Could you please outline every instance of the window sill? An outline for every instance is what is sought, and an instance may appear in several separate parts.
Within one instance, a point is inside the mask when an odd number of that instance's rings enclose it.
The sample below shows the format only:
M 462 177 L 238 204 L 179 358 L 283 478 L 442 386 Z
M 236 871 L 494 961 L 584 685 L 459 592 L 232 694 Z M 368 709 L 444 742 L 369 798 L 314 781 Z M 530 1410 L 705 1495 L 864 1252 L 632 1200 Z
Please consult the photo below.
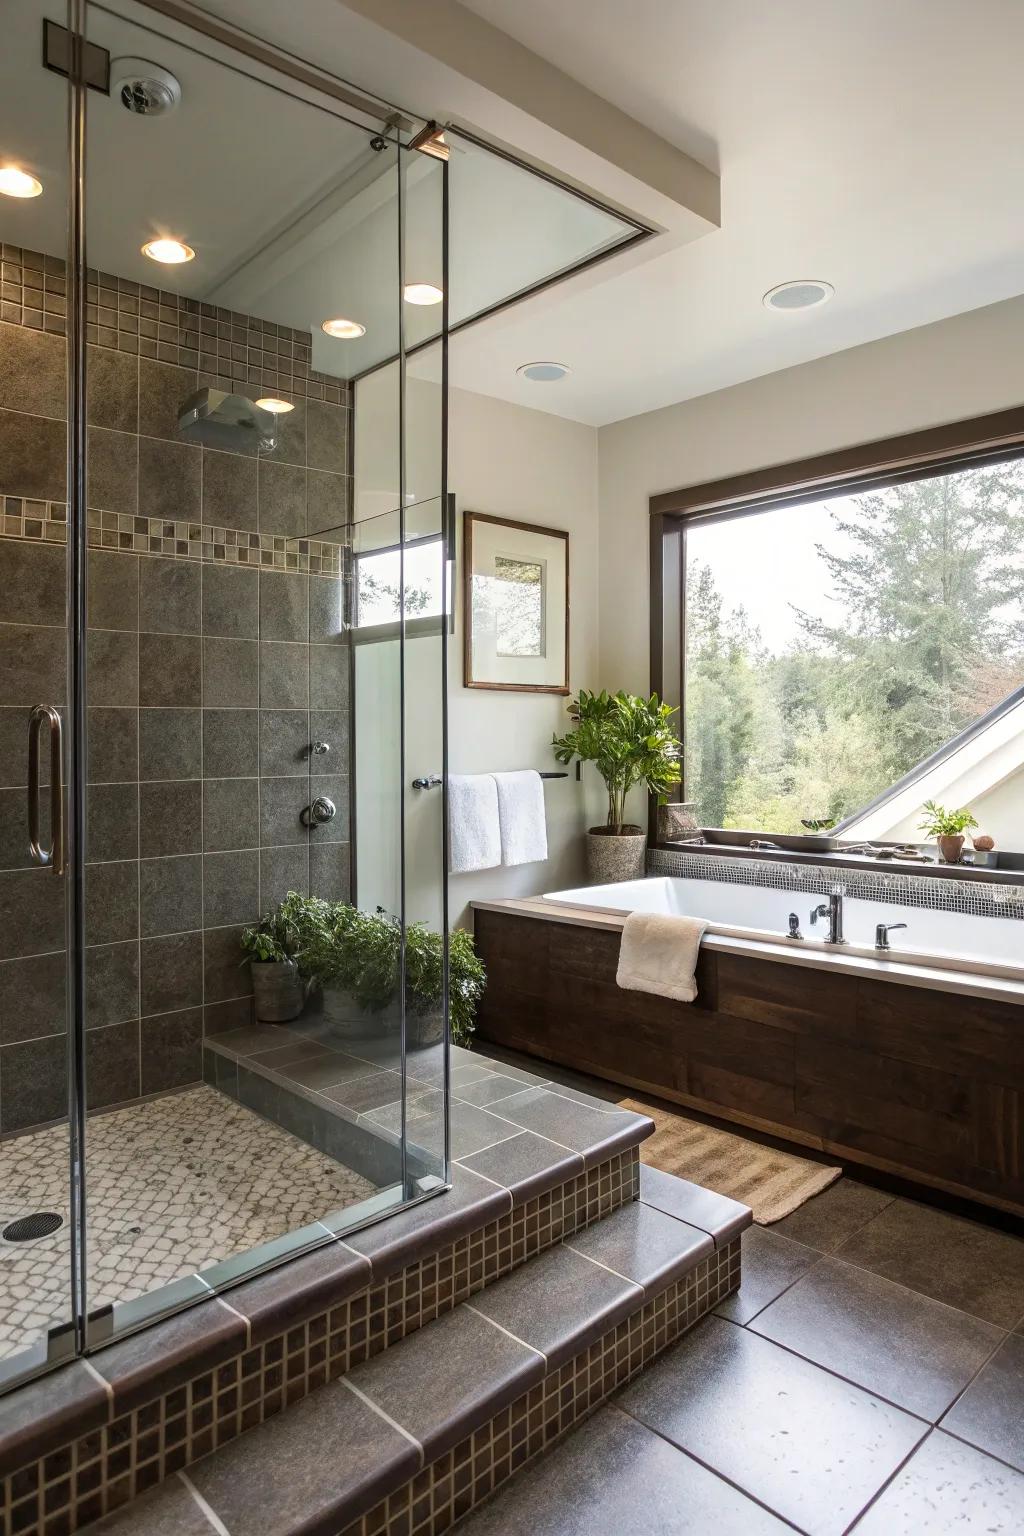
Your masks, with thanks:
M 747 846 L 734 846 L 682 840 L 656 840 L 649 845 L 655 850 L 692 853 L 714 857 L 737 858 L 781 864 L 815 866 L 825 868 L 867 870 L 998 885 L 1024 886 L 1024 872 L 1005 869 L 932 863 L 920 864 L 909 860 L 872 858 L 864 855 L 850 855 L 838 852 L 805 853 L 788 850 L 751 849 Z

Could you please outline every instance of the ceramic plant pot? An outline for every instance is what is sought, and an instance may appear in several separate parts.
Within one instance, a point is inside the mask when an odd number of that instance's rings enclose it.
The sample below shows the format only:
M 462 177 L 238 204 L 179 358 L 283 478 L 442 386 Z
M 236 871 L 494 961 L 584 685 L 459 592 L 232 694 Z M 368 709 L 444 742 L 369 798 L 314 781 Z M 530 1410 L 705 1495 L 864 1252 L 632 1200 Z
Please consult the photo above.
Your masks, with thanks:
M 942 860 L 947 863 L 955 864 L 960 862 L 965 840 L 964 834 L 939 836 L 936 840 Z
M 322 993 L 322 1018 L 335 1034 L 353 1039 L 375 1039 L 387 1034 L 397 1033 L 400 1028 L 401 1019 L 398 1001 L 394 999 L 382 1009 L 375 1011 L 364 1009 L 348 991 L 333 986 L 324 986 Z
M 251 965 L 251 970 L 256 1018 L 268 1022 L 284 1022 L 294 1019 L 301 1013 L 304 1000 L 304 988 L 295 963 L 289 960 L 280 962 L 254 961 Z
M 587 836 L 587 857 L 588 879 L 590 884 L 607 884 L 642 878 L 645 873 L 646 834 L 638 826 L 625 826 L 618 835 L 603 827 L 589 829 Z

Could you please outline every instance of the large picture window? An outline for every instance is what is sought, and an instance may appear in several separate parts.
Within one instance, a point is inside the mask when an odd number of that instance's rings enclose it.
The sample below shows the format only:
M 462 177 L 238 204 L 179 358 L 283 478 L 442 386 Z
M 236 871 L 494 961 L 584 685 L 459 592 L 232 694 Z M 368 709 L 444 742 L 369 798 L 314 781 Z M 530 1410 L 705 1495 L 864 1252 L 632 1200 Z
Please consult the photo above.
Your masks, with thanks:
M 919 825 L 925 800 L 969 808 L 1002 848 L 1024 851 L 1024 457 L 995 457 L 896 476 L 874 475 L 821 493 L 785 496 L 747 511 L 737 506 L 676 521 L 672 561 L 677 566 L 684 792 L 701 826 L 762 833 L 798 834 L 819 823 L 863 839 L 924 841 Z

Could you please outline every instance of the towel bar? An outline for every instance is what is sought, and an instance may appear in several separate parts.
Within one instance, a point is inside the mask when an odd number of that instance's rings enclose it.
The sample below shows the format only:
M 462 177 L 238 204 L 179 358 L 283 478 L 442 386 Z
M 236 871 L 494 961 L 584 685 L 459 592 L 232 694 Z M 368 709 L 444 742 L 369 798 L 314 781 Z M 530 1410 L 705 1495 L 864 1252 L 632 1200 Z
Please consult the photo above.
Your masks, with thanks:
M 423 790 L 442 786 L 443 780 L 442 776 L 437 774 L 418 777 L 411 781 L 411 787 L 415 790 Z M 569 778 L 567 771 L 541 771 L 538 776 L 543 780 Z

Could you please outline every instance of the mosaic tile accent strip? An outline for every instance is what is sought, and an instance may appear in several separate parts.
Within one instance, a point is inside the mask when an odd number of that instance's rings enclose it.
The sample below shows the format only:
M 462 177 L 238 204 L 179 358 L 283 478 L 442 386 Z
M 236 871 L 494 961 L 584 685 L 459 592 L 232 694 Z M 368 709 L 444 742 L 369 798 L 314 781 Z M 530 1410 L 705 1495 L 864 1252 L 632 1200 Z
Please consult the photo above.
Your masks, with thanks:
M 87 1435 L 81 1436 L 5 1478 L 0 1486 L 0 1530 L 4 1536 L 66 1536 L 106 1514 L 391 1345 L 555 1243 L 639 1197 L 639 1152 L 631 1147 L 342 1303 L 198 1376 L 185 1385 Z M 702 1268 L 686 1279 L 695 1296 L 710 1295 L 710 1270 L 701 1283 Z M 652 1314 L 638 1342 L 647 1345 L 659 1331 Z M 739 1245 L 735 1243 L 735 1277 L 729 1289 L 738 1285 Z M 706 1262 L 712 1265 L 730 1250 L 723 1249 Z M 721 1289 L 705 1310 L 728 1292 Z
M 238 564 L 338 577 L 346 572 L 349 545 L 309 538 L 253 532 L 199 523 L 89 509 L 87 540 L 89 546 L 176 558 Z M 3 498 L 2 536 L 24 540 L 67 543 L 67 506 L 63 503 L 35 501 L 10 496 Z
M 1024 886 L 970 882 L 895 871 L 873 871 L 731 858 L 673 850 L 650 850 L 647 859 L 648 873 L 827 895 L 838 882 L 848 895 L 861 899 L 963 913 L 967 915 L 1024 920 Z
M 89 1298 L 93 1307 L 130 1300 L 371 1197 L 377 1186 L 213 1089 L 198 1087 L 88 1119 L 86 1135 L 89 1188 Z M 0 1358 L 7 1358 L 33 1342 L 49 1326 L 66 1318 L 71 1229 L 66 1225 L 49 1240 L 0 1247 Z M 36 1210 L 55 1210 L 68 1217 L 68 1132 L 59 1125 L 0 1142 L 0 1226 Z
M 312 333 L 265 321 L 110 274 L 88 270 L 86 340 L 92 344 L 208 372 L 239 384 L 268 388 L 284 394 L 342 405 L 351 402 L 351 387 L 346 381 L 311 369 Z M 5 243 L 0 248 L 0 320 L 61 334 L 65 333 L 65 265 L 63 260 Z
M 643 1307 L 545 1379 L 357 1521 L 344 1528 L 341 1536 L 438 1536 L 492 1494 L 518 1470 L 539 1456 L 699 1321 L 740 1284 L 740 1244 L 738 1238 L 703 1261 L 695 1270 L 648 1301 Z

